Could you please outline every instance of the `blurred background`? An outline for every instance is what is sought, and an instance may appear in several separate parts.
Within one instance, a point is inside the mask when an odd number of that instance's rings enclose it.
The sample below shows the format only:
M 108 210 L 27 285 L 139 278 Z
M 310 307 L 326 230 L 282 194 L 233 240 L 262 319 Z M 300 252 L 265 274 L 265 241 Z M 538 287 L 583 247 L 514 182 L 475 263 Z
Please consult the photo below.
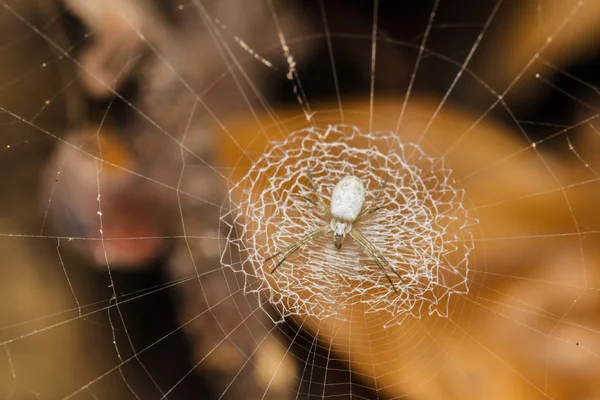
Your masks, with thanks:
M 600 4 L 593 1 L 440 0 L 432 1 L 304 1 L 39 0 L 0 2 L 0 328 L 0 397 L 16 399 L 243 398 L 407 398 L 412 399 L 523 398 L 590 399 L 599 397 L 600 315 L 596 233 L 600 227 L 597 210 L 598 132 Z M 429 316 L 421 327 L 392 331 L 380 347 L 365 350 L 370 358 L 362 367 L 360 346 L 350 333 L 342 344 L 317 322 L 292 319 L 276 326 L 243 292 L 243 280 L 220 268 L 220 249 L 227 233 L 222 219 L 230 187 L 273 136 L 265 126 L 299 127 L 305 112 L 335 110 L 341 103 L 356 110 L 344 123 L 366 123 L 371 99 L 386 109 L 375 113 L 380 128 L 393 130 L 404 101 L 413 98 L 406 124 L 428 130 L 431 116 L 440 114 L 427 145 L 439 157 L 452 150 L 447 166 L 455 171 L 481 224 L 473 262 L 475 295 L 465 297 L 447 322 Z M 390 368 L 385 353 L 396 353 Z M 447 369 L 462 371 L 459 378 L 449 375 Z M 239 142 L 247 153 L 231 150 Z M 374 33 L 377 53 L 372 64 Z

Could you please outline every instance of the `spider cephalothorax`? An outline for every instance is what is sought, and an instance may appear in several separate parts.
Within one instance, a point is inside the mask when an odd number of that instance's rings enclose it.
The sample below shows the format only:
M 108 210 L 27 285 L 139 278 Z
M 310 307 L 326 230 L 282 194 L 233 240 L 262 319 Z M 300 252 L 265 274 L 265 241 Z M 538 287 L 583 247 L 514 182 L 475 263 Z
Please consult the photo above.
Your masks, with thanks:
M 309 171 L 308 175 L 316 200 L 305 196 L 303 198 L 319 208 L 329 222 L 325 225 L 312 231 L 293 244 L 265 259 L 266 262 L 280 255 L 283 256 L 277 263 L 272 273 L 292 254 L 315 238 L 328 234 L 333 233 L 334 244 L 337 249 L 341 249 L 343 240 L 348 235 L 373 258 L 377 265 L 385 275 L 387 279 L 396 293 L 396 288 L 386 271 L 386 267 L 390 270 L 403 282 L 405 281 L 374 246 L 359 230 L 353 228 L 353 224 L 359 221 L 366 216 L 375 212 L 381 208 L 377 204 L 386 182 L 381 185 L 370 205 L 363 210 L 366 194 L 365 188 L 361 180 L 353 175 L 349 175 L 340 180 L 333 189 L 330 207 L 325 204 Z

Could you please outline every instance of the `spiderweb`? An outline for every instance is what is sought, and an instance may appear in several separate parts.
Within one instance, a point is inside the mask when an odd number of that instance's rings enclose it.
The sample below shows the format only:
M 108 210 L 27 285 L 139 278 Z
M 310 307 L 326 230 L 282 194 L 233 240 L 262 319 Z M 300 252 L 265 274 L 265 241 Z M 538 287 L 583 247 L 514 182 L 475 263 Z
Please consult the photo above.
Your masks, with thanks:
M 367 313 L 385 313 L 389 315 L 386 325 L 400 323 L 407 314 L 419 318 L 422 311 L 446 316 L 449 297 L 453 294 L 467 293 L 468 257 L 473 245 L 472 236 L 468 229 L 472 223 L 462 204 L 464 193 L 452 187 L 451 171 L 445 169 L 442 161 L 427 157 L 417 145 L 401 143 L 392 132 L 363 133 L 355 126 L 333 125 L 326 128 L 313 127 L 289 134 L 285 141 L 272 143 L 267 151 L 256 161 L 242 181 L 232 189 L 231 200 L 242 199 L 223 219 L 234 218 L 224 255 L 225 265 L 244 274 L 247 293 L 265 294 L 284 316 L 294 315 L 324 318 L 339 314 L 336 309 L 361 303 Z M 333 186 L 346 175 L 357 175 L 370 190 L 366 203 L 373 200 L 375 191 L 385 182 L 379 200 L 383 208 L 357 226 L 403 277 L 401 282 L 389 271 L 380 271 L 374 264 L 373 258 L 349 238 L 343 251 L 338 251 L 332 246 L 331 235 L 319 238 L 301 248 L 299 257 L 292 257 L 275 273 L 270 272 L 273 266 L 264 262 L 266 256 L 295 242 L 309 231 L 330 223 L 316 205 L 312 205 L 301 197 L 314 192 L 309 179 L 309 172 L 325 199 L 331 198 Z M 232 265 L 226 262 L 230 246 L 247 254 L 247 259 Z M 399 290 L 385 279 L 386 274 L 392 275 Z
M 406 399 L 411 400 L 600 399 L 600 218 L 597 211 L 600 189 L 599 69 L 600 7 L 592 0 L 510 2 L 505 0 L 362 1 L 204 0 L 0 0 L 0 398 L 15 399 Z M 280 257 L 263 261 L 328 221 L 316 205 L 308 172 L 328 205 L 334 185 L 348 173 L 358 176 L 367 188 L 366 208 L 381 187 L 380 209 L 355 225 L 403 278 L 387 270 L 391 283 L 362 246 L 348 236 L 339 251 L 328 234 L 302 247 L 272 273 Z

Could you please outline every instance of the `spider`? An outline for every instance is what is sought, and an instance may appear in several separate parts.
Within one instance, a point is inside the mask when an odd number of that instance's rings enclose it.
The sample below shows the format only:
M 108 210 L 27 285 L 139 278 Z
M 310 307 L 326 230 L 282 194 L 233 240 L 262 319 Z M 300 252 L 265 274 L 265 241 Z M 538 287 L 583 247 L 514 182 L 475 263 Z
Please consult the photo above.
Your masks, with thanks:
M 374 213 L 384 207 L 376 205 L 387 182 L 386 180 L 377 191 L 371 204 L 363 210 L 366 194 L 365 188 L 361 180 L 353 175 L 347 175 L 337 183 L 333 190 L 330 207 L 325 204 L 309 170 L 307 175 L 317 200 L 314 200 L 303 194 L 302 198 L 320 209 L 329 223 L 310 232 L 296 242 L 265 259 L 265 263 L 278 256 L 282 256 L 270 273 L 274 273 L 289 256 L 314 239 L 333 232 L 334 245 L 339 250 L 347 234 L 372 257 L 378 267 L 382 271 L 395 292 L 399 292 L 386 271 L 386 267 L 390 270 L 404 283 L 406 282 L 389 263 L 386 259 L 364 235 L 357 229 L 352 226 L 365 217 Z

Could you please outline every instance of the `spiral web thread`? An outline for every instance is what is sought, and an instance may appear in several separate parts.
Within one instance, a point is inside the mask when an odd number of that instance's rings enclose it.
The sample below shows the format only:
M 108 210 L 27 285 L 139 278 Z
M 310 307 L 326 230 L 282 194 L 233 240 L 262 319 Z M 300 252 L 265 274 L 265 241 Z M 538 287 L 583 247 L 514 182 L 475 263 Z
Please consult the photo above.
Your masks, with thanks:
M 340 315 L 343 307 L 362 307 L 364 312 L 382 314 L 386 326 L 401 323 L 408 314 L 418 318 L 425 312 L 446 317 L 451 294 L 468 293 L 468 258 L 474 244 L 470 227 L 474 224 L 463 205 L 464 192 L 453 187 L 451 171 L 444 169 L 443 160 L 427 157 L 418 145 L 402 143 L 394 133 L 385 131 L 365 133 L 355 126 L 331 125 L 326 128 L 311 127 L 294 132 L 280 142 L 272 142 L 267 150 L 253 165 L 245 177 L 230 190 L 231 209 L 222 219 L 230 228 L 222 259 L 223 265 L 244 275 L 245 291 L 267 297 L 283 317 L 294 315 L 315 317 L 321 319 Z M 390 271 L 386 271 L 398 290 L 398 294 L 366 251 L 347 236 L 340 251 L 334 247 L 331 234 L 313 240 L 287 259 L 275 272 L 270 273 L 278 259 L 265 263 L 264 259 L 298 240 L 307 233 L 330 222 L 317 207 L 301 197 L 316 198 L 308 177 L 309 170 L 327 206 L 336 183 L 349 173 L 360 177 L 367 190 L 366 207 L 372 201 L 377 190 L 387 181 L 378 202 L 383 208 L 354 225 L 380 252 L 404 279 L 404 283 Z M 242 260 L 231 261 L 229 254 L 240 252 Z

